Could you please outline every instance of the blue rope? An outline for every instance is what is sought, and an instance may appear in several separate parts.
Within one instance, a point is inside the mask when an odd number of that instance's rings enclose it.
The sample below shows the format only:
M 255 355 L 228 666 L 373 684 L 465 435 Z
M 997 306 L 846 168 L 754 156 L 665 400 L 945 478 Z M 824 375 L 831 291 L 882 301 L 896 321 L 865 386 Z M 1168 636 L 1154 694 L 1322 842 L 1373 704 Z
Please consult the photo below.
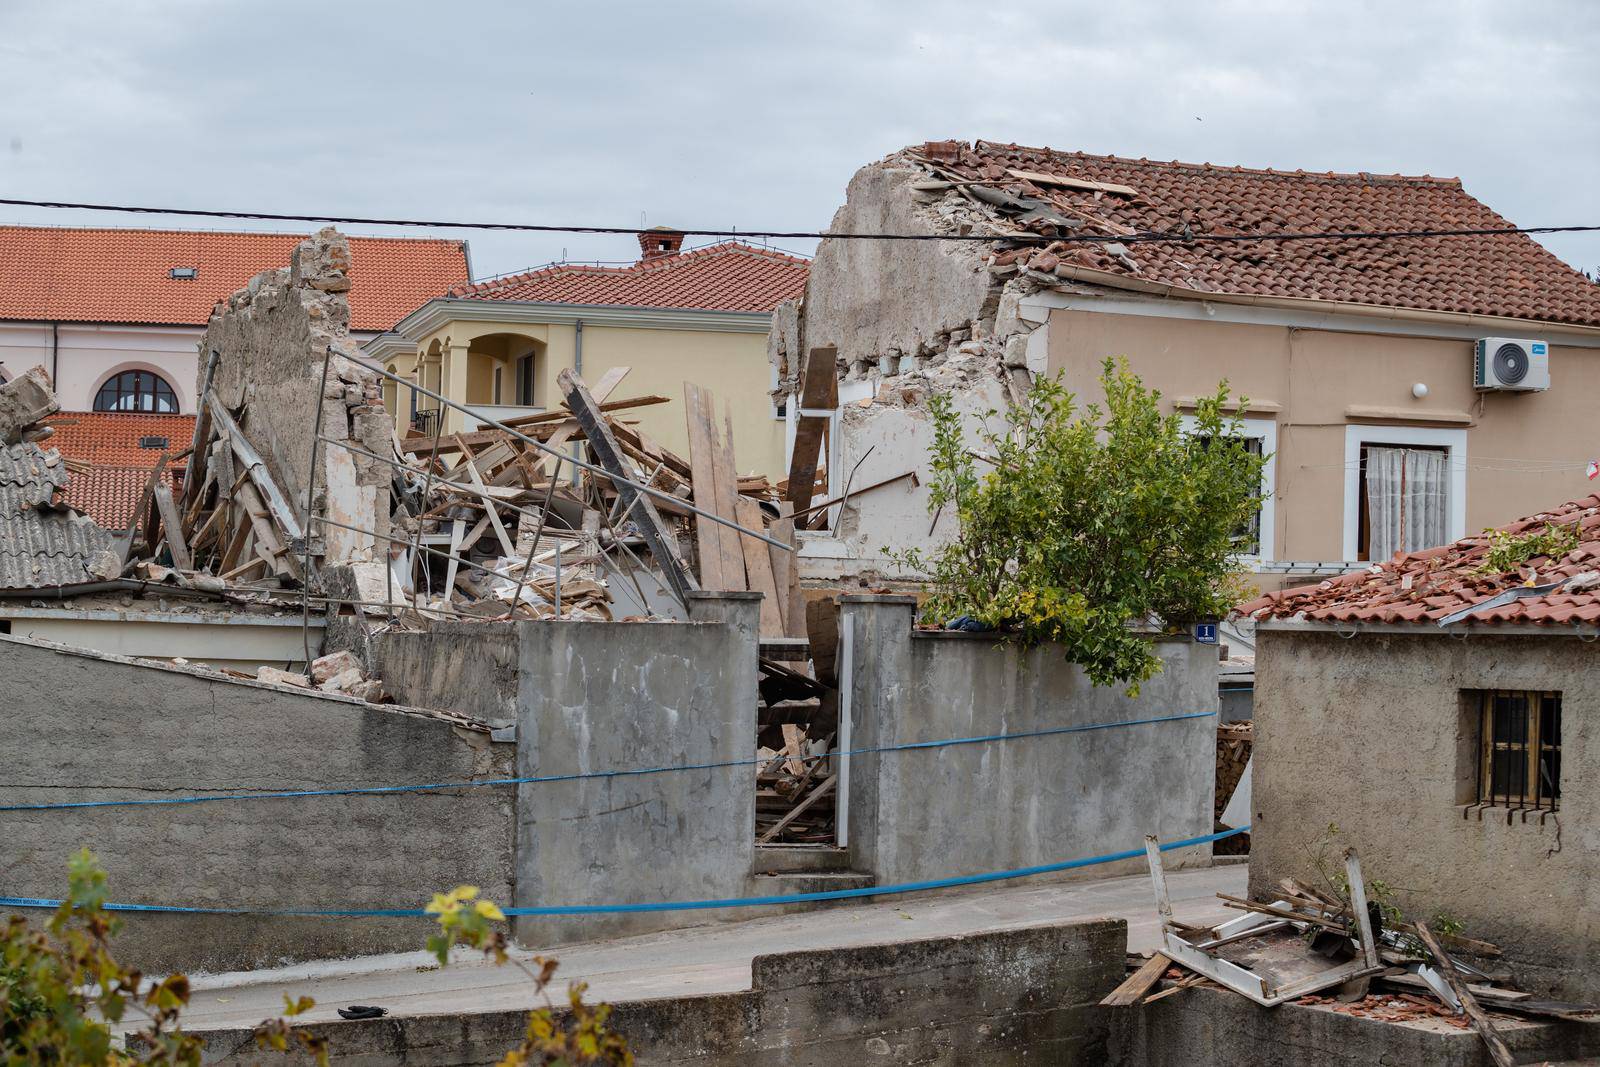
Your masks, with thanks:
M 885 896 L 1010 880 L 1086 867 L 1144 856 L 1143 847 L 1089 857 L 1042 865 L 895 885 L 746 898 L 644 903 L 503 908 L 507 916 L 568 916 L 621 913 L 666 912 L 782 905 L 866 897 Z M 165 913 L 281 917 L 349 918 L 354 917 L 424 917 L 425 909 L 260 910 L 236 908 L 126 904 L 110 903 L 102 906 L 107 911 L 143 913 Z M 1250 831 L 1248 826 L 1160 844 L 1161 852 L 1210 843 Z M 42 898 L 0 897 L 0 907 L 57 909 L 63 901 Z
M 652 775 L 664 773 L 762 765 L 770 761 L 758 757 L 705 763 L 551 775 L 405 785 L 331 788 L 260 793 L 244 793 L 10 805 L 0 806 L 0 812 L 37 811 L 190 804 L 229 801 L 283 799 L 326 796 L 386 795 L 415 792 L 547 783 Z M 797 758 L 808 760 L 979 744 L 1078 733 L 1132 726 L 1215 717 L 1217 712 L 1208 711 L 1122 721 L 1075 725 L 1012 733 L 994 734 L 846 750 L 818 756 Z

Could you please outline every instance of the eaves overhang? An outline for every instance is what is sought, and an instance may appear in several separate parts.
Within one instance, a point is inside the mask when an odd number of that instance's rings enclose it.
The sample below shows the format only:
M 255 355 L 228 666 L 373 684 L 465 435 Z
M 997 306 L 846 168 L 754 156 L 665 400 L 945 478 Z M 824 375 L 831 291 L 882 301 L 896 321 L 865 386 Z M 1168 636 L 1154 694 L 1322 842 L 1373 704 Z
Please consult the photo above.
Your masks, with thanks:
M 571 325 L 581 321 L 586 326 L 670 330 L 766 334 L 771 327 L 772 313 L 690 309 L 652 308 L 617 305 L 593 305 L 558 302 L 491 300 L 451 297 L 433 299 L 398 322 L 392 332 L 416 341 L 453 322 L 501 322 L 525 324 Z

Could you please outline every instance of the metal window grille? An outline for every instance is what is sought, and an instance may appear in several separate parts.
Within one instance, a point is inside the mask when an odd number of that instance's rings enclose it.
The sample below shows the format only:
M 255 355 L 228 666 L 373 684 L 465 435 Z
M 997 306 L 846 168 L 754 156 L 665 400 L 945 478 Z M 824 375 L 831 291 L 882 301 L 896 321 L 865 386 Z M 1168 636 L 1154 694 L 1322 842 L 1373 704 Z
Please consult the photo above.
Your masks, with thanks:
M 1480 736 L 1481 759 L 1479 781 L 1479 803 L 1500 807 L 1558 810 L 1560 795 L 1561 721 L 1561 694 L 1548 692 L 1495 690 L 1482 693 Z

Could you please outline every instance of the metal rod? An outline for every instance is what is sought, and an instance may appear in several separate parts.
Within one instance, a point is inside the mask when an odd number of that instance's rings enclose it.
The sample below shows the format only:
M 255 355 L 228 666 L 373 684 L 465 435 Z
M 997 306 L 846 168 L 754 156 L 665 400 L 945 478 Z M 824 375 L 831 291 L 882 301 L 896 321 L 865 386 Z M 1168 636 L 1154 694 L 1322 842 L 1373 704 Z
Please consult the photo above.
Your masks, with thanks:
M 694 514 L 786 551 L 795 551 L 789 545 L 698 507 L 672 494 L 623 476 L 613 474 L 602 467 L 566 454 L 498 420 L 486 417 L 420 384 L 411 382 L 379 365 L 363 359 L 346 356 L 352 361 L 384 377 L 410 387 L 441 404 L 472 415 L 482 424 L 503 431 L 557 459 L 556 473 L 558 477 L 561 461 L 570 462 L 577 468 L 604 477 L 615 484 L 627 484 L 642 492 L 688 510 Z M 437 453 L 437 435 L 433 447 Z
M 562 545 L 559 540 L 555 545 L 554 568 L 554 579 L 555 583 L 554 594 L 554 605 L 556 616 L 559 617 L 561 606 L 561 553 Z
M 514 614 L 516 607 L 520 602 L 521 595 L 538 544 L 546 525 L 557 481 L 556 475 L 552 475 L 547 491 L 543 508 L 539 513 L 537 526 L 531 539 L 523 566 L 519 574 L 515 592 L 509 611 Z M 559 464 L 555 473 L 559 474 Z

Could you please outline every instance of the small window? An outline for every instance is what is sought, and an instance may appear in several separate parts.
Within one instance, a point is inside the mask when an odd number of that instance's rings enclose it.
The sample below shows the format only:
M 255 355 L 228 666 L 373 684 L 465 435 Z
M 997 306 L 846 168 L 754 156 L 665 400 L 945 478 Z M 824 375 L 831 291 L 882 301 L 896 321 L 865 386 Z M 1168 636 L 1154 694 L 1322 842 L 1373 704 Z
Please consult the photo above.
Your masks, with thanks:
M 1479 693 L 1479 766 L 1477 799 L 1480 804 L 1510 808 L 1558 811 L 1560 795 L 1561 724 L 1561 694 L 1549 692 L 1492 690 Z
M 1261 529 L 1262 509 L 1261 502 L 1269 487 L 1263 486 L 1257 497 L 1258 503 L 1250 518 L 1234 531 L 1232 537 L 1233 553 L 1244 556 L 1259 556 L 1261 552 Z M 1259 458 L 1266 454 L 1264 442 L 1260 436 L 1227 436 L 1195 435 L 1193 439 L 1198 442 L 1201 448 L 1209 448 L 1218 441 L 1241 446 L 1248 455 Z
M 167 450 L 170 446 L 170 438 L 165 436 L 146 435 L 139 438 L 139 449 L 156 450 Z
M 1360 509 L 1357 559 L 1365 561 L 1387 561 L 1397 552 L 1414 552 L 1449 542 L 1449 458 L 1446 449 L 1372 443 L 1361 446 L 1358 496 Z
M 101 386 L 94 399 L 93 410 L 100 412 L 145 412 L 178 413 L 178 403 L 172 387 L 158 375 L 149 370 L 130 370 L 114 375 Z
M 169 269 L 169 278 L 173 280 L 196 280 L 198 276 L 198 267 L 173 267 Z

